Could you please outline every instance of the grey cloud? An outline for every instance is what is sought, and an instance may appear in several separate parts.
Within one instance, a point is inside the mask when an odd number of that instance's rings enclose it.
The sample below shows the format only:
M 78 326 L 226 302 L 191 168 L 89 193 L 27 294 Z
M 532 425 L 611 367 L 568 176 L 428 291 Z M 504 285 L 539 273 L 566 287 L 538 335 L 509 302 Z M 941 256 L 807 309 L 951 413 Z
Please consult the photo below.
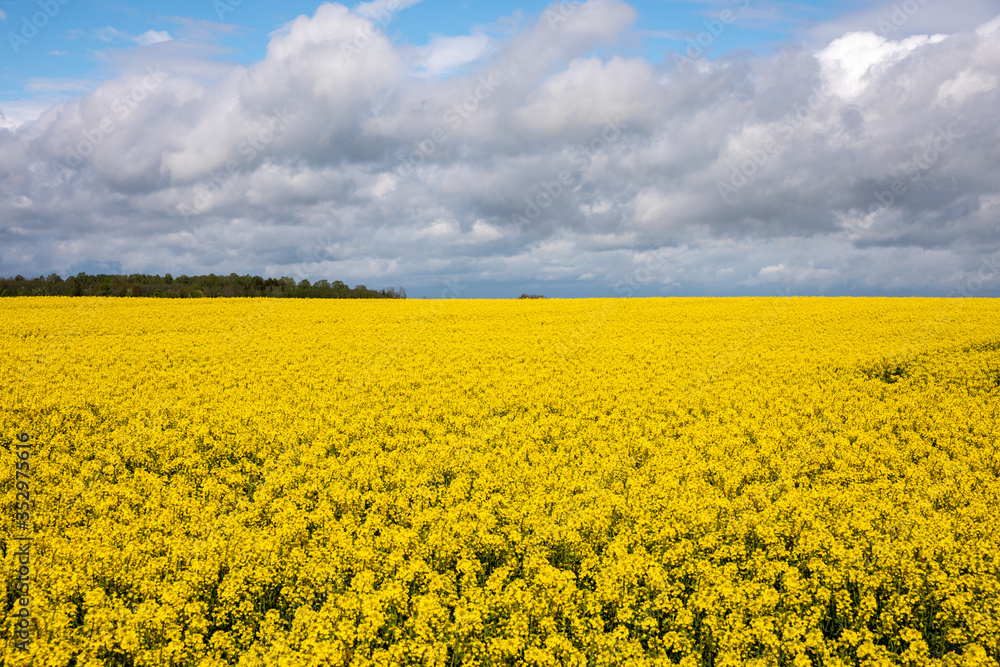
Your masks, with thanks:
M 742 52 L 674 67 L 622 56 L 594 57 L 590 52 L 628 43 L 635 10 L 620 1 L 552 4 L 537 20 L 493 41 L 490 50 L 469 72 L 433 81 L 423 76 L 409 46 L 394 44 L 367 19 L 341 5 L 327 4 L 273 34 L 265 60 L 247 67 L 220 64 L 182 41 L 151 45 L 115 78 L 11 131 L 0 128 L 0 265 L 6 273 L 44 273 L 92 262 L 120 261 L 125 271 L 253 272 L 421 287 L 456 276 L 489 294 L 484 282 L 548 284 L 568 295 L 606 294 L 650 252 L 667 255 L 636 295 L 699 293 L 896 293 L 944 294 L 1000 245 L 1000 132 L 993 116 L 1000 100 L 1000 22 L 964 24 L 934 39 L 873 32 L 859 13 L 813 29 L 814 43 L 792 44 L 763 57 Z M 1000 275 L 982 291 L 1000 295 Z M 213 69 L 200 74 L 196 63 L 211 60 Z

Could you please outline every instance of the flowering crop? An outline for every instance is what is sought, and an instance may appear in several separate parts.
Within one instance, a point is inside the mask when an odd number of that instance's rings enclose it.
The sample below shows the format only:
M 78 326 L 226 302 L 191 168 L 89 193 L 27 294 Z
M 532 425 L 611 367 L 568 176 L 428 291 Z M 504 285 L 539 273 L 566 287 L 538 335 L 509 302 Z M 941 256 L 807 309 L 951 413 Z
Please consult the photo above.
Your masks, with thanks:
M 2 527 L 6 602 L 4 665 L 313 665 L 999 665 L 1000 656 L 1000 304 L 990 300 L 800 298 L 450 301 L 176 300 L 37 297 L 0 299 L 0 422 L 6 454 Z M 31 653 L 15 649 L 14 444 L 22 430 L 32 435 Z

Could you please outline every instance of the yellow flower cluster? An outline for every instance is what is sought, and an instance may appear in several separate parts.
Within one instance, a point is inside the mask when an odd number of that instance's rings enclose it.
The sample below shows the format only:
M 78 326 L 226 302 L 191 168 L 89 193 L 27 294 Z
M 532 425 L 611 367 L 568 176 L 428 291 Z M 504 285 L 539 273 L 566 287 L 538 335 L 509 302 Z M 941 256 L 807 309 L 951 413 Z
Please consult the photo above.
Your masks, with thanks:
M 774 298 L 478 301 L 160 300 L 38 297 L 0 299 L 0 433 L 8 451 L 0 473 L 8 500 L 1 518 L 7 604 L 2 628 L 4 665 L 420 665 L 999 665 L 1000 635 L 1000 303 L 988 300 Z M 14 646 L 15 435 L 32 436 L 31 648 L 26 654 Z

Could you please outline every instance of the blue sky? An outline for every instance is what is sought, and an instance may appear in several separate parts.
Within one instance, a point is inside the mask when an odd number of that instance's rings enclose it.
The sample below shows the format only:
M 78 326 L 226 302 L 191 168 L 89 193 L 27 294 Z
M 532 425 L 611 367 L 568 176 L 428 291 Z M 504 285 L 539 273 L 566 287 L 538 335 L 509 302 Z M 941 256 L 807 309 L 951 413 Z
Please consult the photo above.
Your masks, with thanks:
M 6 108 L 25 108 L 28 116 L 45 106 L 91 89 L 117 72 L 113 56 L 141 44 L 166 38 L 204 43 L 216 59 L 248 65 L 264 58 L 270 34 L 298 16 L 313 14 L 319 2 L 294 0 L 277 4 L 243 0 L 180 0 L 166 4 L 159 2 L 118 3 L 101 0 L 43 0 L 52 16 L 34 37 L 23 42 L 9 34 L 22 35 L 25 17 L 29 20 L 44 10 L 38 2 L 8 2 L 0 2 L 7 19 L 0 23 L 6 38 L 0 57 L 3 65 L 0 101 L 7 102 Z M 676 2 L 658 1 L 632 2 L 638 13 L 633 42 L 619 46 L 617 52 L 641 55 L 652 62 L 660 62 L 688 48 L 687 38 L 694 38 L 727 9 L 733 12 L 735 20 L 705 50 L 705 57 L 714 58 L 738 48 L 761 52 L 776 48 L 813 23 L 846 11 L 853 3 L 824 0 L 788 3 L 766 3 L 759 0 L 686 1 Z M 508 0 L 485 2 L 427 0 L 390 14 L 393 19 L 382 28 L 394 41 L 426 46 L 434 37 L 503 32 L 520 21 L 536 20 L 550 3 L 539 0 Z
M 216 0 L 121 4 L 92 0 L 0 2 L 0 275 L 92 272 L 253 274 L 405 287 L 412 296 L 502 297 L 528 292 L 563 297 L 806 294 L 827 295 L 1000 296 L 1000 124 L 1000 7 L 995 0 L 873 0 L 790 2 L 764 0 L 443 2 L 439 0 L 376 0 L 354 5 Z

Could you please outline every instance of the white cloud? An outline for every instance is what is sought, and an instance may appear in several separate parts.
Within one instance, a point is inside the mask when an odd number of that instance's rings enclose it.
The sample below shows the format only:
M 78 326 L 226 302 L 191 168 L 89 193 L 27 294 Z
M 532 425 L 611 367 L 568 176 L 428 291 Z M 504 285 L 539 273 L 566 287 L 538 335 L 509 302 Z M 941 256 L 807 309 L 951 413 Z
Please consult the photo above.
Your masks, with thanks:
M 981 26 L 976 29 L 976 34 L 981 37 L 989 37 L 991 34 L 1000 30 L 1000 14 L 997 17 Z
M 165 31 L 160 31 L 150 30 L 142 34 L 133 38 L 136 43 L 142 45 L 146 45 L 169 41 L 173 39 L 169 33 Z
M 790 283 L 797 292 L 945 294 L 1000 243 L 997 131 L 994 110 L 1000 106 L 1000 31 L 984 28 L 944 36 L 912 35 L 886 38 L 868 31 L 842 32 L 812 50 L 797 45 L 766 55 L 737 54 L 681 69 L 629 55 L 635 10 L 621 1 L 591 0 L 550 6 L 562 20 L 540 19 L 501 38 L 440 38 L 424 50 L 393 42 L 381 29 L 359 47 L 354 41 L 370 20 L 342 5 L 327 3 L 274 32 L 263 60 L 244 67 L 223 62 L 184 39 L 120 51 L 121 74 L 104 82 L 34 80 L 32 91 L 64 99 L 40 109 L 5 101 L 0 134 L 0 175 L 8 196 L 0 199 L 0 267 L 34 276 L 91 261 L 118 261 L 129 272 L 246 272 L 422 287 L 449 276 L 465 283 L 543 281 L 572 293 L 635 278 L 640 267 L 652 267 L 636 295 L 691 293 L 771 293 Z M 136 43 L 136 38 L 117 31 L 103 33 L 114 42 Z M 731 184 L 731 202 L 721 198 L 718 184 Z M 414 75 L 419 65 L 444 77 Z M 816 90 L 833 93 L 810 105 Z
M 786 268 L 787 264 L 783 262 L 777 265 L 772 265 L 766 266 L 761 268 L 757 274 L 758 277 L 761 277 L 784 272 Z
M 949 99 L 958 104 L 962 104 L 971 95 L 992 90 L 997 87 L 997 77 L 993 75 L 982 72 L 970 70 L 965 70 L 943 84 L 939 89 L 938 100 L 945 100 Z
M 143 46 L 157 43 L 170 41 L 173 39 L 169 33 L 165 31 L 148 30 L 140 35 L 133 35 L 126 31 L 120 31 L 110 25 L 105 27 L 97 29 L 95 33 L 100 40 L 107 42 L 126 42 L 133 43 Z
M 420 49 L 420 54 L 417 65 L 427 76 L 436 76 L 448 73 L 456 68 L 474 61 L 481 57 L 490 45 L 490 39 L 486 34 L 478 33 L 473 35 L 448 37 L 442 36 L 437 36 L 433 38 L 429 46 Z
M 851 100 L 863 92 L 870 82 L 876 79 L 882 70 L 905 57 L 909 53 L 923 45 L 936 43 L 945 39 L 945 35 L 916 35 L 897 42 L 880 36 L 871 32 L 858 32 L 845 35 L 835 40 L 817 54 L 828 83 L 832 89 L 833 93 L 845 99 Z

